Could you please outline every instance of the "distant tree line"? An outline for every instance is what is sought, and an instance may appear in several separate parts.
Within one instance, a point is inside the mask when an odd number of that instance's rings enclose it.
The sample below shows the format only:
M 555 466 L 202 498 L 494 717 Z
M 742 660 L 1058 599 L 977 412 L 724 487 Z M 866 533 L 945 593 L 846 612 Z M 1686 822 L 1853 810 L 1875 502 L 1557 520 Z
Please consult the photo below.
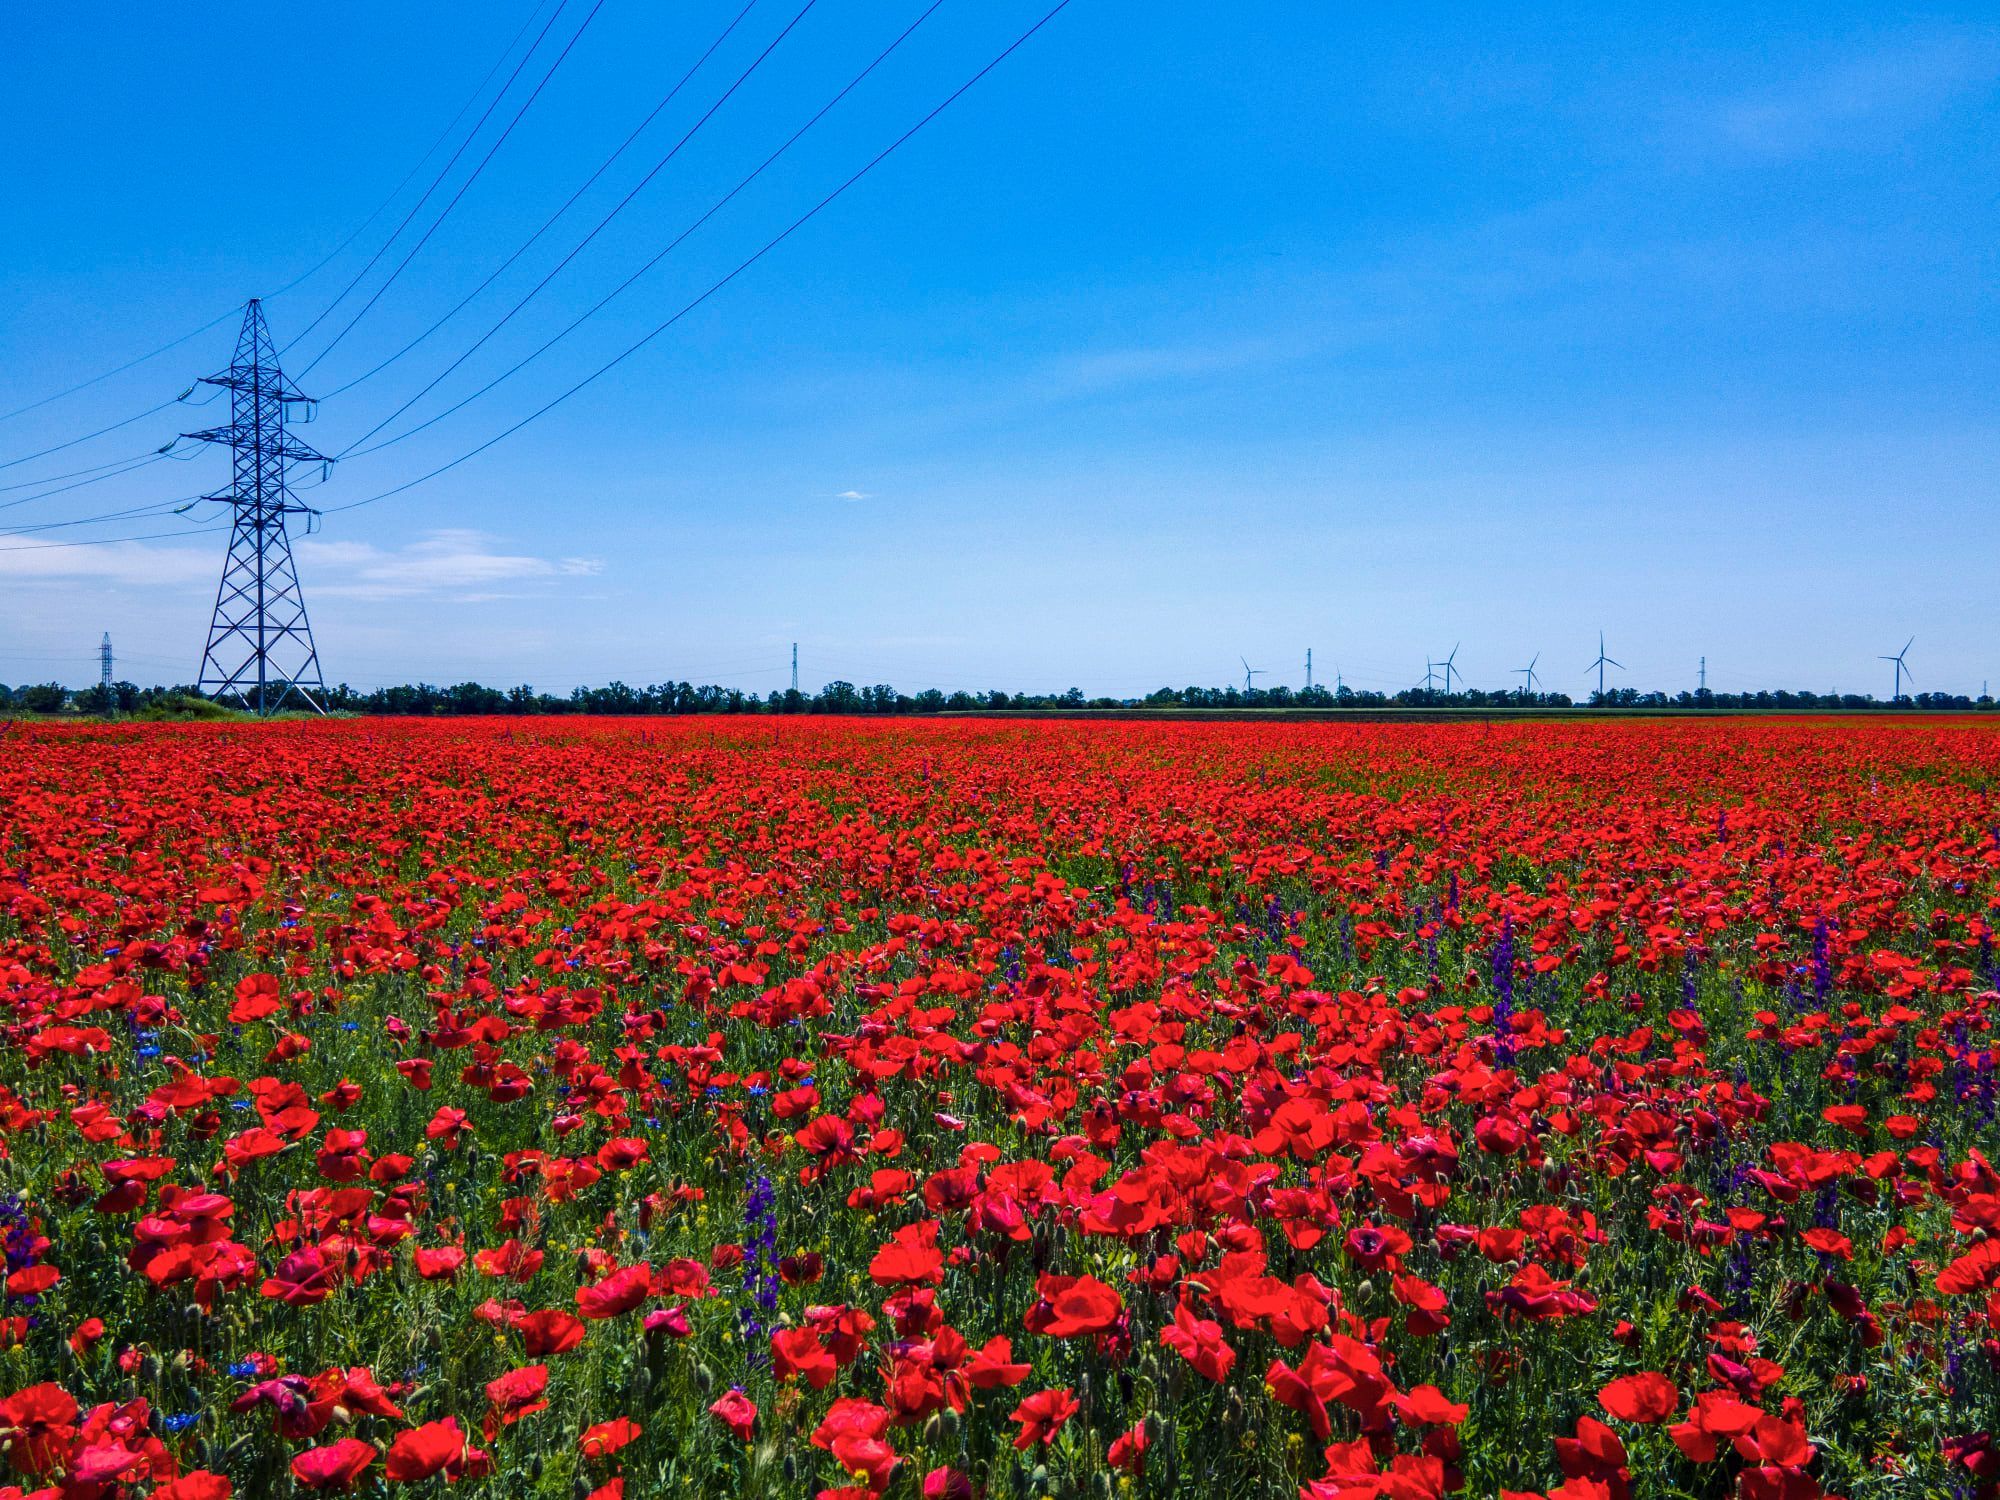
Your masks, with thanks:
M 983 711 L 1041 712 L 1125 708 L 1239 709 L 1406 708 L 1479 709 L 1520 707 L 1803 711 L 1892 707 L 1909 711 L 1988 711 L 1996 707 L 1993 697 L 1926 692 L 1886 702 L 1870 695 L 1778 690 L 1739 693 L 1612 690 L 1577 704 L 1566 694 L 1468 688 L 1450 693 L 1419 687 L 1388 694 L 1344 686 L 1306 688 L 1164 687 L 1140 699 L 1090 698 L 1074 687 L 1061 693 L 947 692 L 933 688 L 908 696 L 883 683 L 863 687 L 837 679 L 813 693 L 782 689 L 762 696 L 737 689 L 672 681 L 636 688 L 620 682 L 553 695 L 524 685 L 503 689 L 467 681 L 447 688 L 423 683 L 360 691 L 343 684 L 326 694 L 326 707 L 338 713 L 397 716 L 790 714 L 913 715 Z M 41 714 L 172 716 L 202 697 L 194 686 L 146 687 L 120 682 L 74 691 L 54 682 L 0 688 L 0 711 Z

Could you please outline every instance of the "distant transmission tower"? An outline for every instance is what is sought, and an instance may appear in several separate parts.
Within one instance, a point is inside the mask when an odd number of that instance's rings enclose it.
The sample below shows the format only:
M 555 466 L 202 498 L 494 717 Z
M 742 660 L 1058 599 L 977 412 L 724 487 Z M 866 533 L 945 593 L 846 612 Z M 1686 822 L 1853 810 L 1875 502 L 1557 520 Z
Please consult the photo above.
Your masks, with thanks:
M 115 716 L 116 702 L 112 688 L 114 669 L 113 647 L 109 634 L 105 631 L 100 648 L 100 683 L 105 715 L 109 718 Z
M 798 650 L 797 643 L 792 643 L 791 652 L 791 690 L 795 695 L 798 690 Z
M 311 401 L 284 377 L 258 298 L 249 301 L 230 370 L 203 382 L 231 390 L 231 424 L 184 436 L 233 448 L 233 484 L 228 492 L 202 497 L 233 506 L 233 529 L 197 684 L 216 698 L 234 697 L 260 716 L 276 711 L 295 695 L 321 714 L 325 689 L 286 528 L 288 513 L 319 514 L 291 498 L 286 484 L 289 463 L 331 461 L 286 433 L 287 408 Z

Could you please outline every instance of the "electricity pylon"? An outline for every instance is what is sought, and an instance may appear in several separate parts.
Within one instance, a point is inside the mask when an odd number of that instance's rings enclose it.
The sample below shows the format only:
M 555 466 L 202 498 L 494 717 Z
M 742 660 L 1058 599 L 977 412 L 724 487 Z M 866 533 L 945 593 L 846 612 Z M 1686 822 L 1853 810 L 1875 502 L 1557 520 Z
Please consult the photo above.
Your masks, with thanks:
M 275 711 L 295 695 L 323 714 L 324 683 L 292 554 L 286 519 L 289 514 L 316 516 L 319 512 L 292 499 L 286 484 L 291 462 L 332 462 L 285 431 L 289 407 L 312 402 L 284 376 L 258 298 L 248 305 L 229 371 L 203 381 L 231 391 L 230 425 L 183 436 L 233 448 L 233 482 L 229 491 L 202 498 L 233 506 L 232 533 L 198 680 L 200 689 L 218 698 L 234 697 L 261 717 Z

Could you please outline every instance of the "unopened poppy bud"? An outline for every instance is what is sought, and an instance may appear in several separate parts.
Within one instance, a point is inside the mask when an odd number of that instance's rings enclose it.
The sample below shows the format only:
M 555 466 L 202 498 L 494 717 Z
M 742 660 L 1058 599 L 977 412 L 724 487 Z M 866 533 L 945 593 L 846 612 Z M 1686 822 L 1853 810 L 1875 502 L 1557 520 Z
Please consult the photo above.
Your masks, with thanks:
M 704 1364 L 697 1364 L 694 1373 L 694 1381 L 699 1393 L 705 1396 L 712 1390 L 714 1379 L 712 1371 Z

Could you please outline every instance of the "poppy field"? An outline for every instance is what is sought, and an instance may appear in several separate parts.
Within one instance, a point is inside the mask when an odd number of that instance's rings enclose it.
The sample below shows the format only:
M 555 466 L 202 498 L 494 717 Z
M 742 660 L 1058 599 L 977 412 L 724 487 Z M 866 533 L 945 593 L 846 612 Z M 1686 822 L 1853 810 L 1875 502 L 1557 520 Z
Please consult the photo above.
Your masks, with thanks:
M 368 721 L 0 730 L 0 1496 L 186 1500 L 319 1494 L 838 1497 L 1181 1496 L 1797 1500 L 2000 1495 L 2000 731 L 1973 720 L 1731 720 L 1417 725 L 812 720 Z

